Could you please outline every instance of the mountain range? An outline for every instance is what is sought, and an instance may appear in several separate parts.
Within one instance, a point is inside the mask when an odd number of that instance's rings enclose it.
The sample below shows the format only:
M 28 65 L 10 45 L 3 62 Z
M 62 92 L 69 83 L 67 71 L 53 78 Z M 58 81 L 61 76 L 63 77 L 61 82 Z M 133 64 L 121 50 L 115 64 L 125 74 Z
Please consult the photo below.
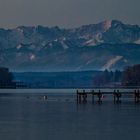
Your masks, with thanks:
M 32 27 L 20 26 L 16 28 L 12 29 L 0 29 L 0 66 L 2 67 L 4 66 L 16 71 L 64 71 L 95 70 L 103 70 L 107 69 L 111 70 L 116 69 L 123 69 L 124 67 L 140 63 L 140 27 L 137 25 L 124 24 L 123 22 L 116 20 L 108 20 L 95 24 L 85 25 L 77 28 L 65 29 L 57 27 L 48 27 L 40 26 Z

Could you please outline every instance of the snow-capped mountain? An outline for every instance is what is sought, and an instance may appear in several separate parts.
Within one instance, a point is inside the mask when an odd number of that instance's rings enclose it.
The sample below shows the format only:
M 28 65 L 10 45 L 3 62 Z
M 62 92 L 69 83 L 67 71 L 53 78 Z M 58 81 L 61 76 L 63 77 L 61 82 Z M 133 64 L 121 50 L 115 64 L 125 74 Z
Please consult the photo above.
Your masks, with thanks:
M 41 26 L 33 27 L 29 27 L 21 26 L 14 29 L 0 29 L 0 66 L 5 66 L 15 70 L 42 70 L 46 71 L 77 70 L 102 69 L 109 69 L 118 68 L 120 69 L 126 66 L 135 64 L 140 63 L 140 27 L 137 25 L 128 25 L 116 20 L 110 20 L 108 21 L 104 21 L 100 23 L 96 24 L 85 25 L 77 28 L 69 29 L 62 29 L 58 27 L 45 27 Z

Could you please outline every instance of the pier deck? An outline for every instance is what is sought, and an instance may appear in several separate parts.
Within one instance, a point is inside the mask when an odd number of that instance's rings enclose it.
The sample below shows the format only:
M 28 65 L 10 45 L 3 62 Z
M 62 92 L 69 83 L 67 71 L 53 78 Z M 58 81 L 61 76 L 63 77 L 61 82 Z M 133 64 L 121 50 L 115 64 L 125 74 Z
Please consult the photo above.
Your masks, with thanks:
M 92 101 L 93 103 L 95 99 L 95 95 L 97 97 L 98 101 L 98 102 L 102 102 L 103 100 L 103 95 L 112 95 L 113 97 L 113 99 L 115 103 L 117 102 L 121 102 L 121 97 L 124 95 L 134 95 L 131 97 L 134 97 L 134 101 L 137 102 L 139 102 L 140 98 L 140 89 L 136 88 L 138 89 L 99 89 L 89 90 L 91 91 L 87 90 L 77 90 L 77 102 L 86 102 L 87 100 L 88 95 L 92 95 Z

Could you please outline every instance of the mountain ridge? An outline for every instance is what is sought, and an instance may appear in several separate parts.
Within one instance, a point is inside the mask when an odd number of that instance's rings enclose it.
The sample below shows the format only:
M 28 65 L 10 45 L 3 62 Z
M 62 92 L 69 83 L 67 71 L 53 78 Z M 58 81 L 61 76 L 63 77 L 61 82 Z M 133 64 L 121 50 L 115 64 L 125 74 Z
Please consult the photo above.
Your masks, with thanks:
M 137 25 L 133 25 L 125 24 L 120 21 L 116 20 L 108 20 L 95 24 L 84 25 L 77 28 L 67 29 L 56 27 L 58 26 L 52 27 L 34 26 L 30 27 L 22 26 L 12 29 L 0 29 L 0 66 L 5 66 L 15 70 L 24 70 L 29 71 L 35 69 L 39 70 L 43 69 L 48 71 L 67 70 L 75 70 L 110 69 L 121 69 L 126 66 L 135 64 L 140 63 L 140 58 L 139 56 L 134 60 L 136 53 L 138 56 L 140 45 L 140 27 Z M 130 53 L 130 49 L 134 53 Z M 133 45 L 133 48 L 129 47 Z M 121 52 L 123 49 L 123 53 Z

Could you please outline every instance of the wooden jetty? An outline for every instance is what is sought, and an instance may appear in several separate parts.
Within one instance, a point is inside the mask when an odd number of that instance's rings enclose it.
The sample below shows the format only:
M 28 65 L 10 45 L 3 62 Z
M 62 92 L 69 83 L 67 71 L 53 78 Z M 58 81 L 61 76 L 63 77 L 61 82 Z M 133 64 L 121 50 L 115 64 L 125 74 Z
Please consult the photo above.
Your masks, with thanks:
M 121 101 L 121 97 L 124 95 L 134 95 L 131 97 L 134 97 L 134 102 L 137 103 L 140 101 L 140 90 L 138 89 L 111 89 L 108 91 L 105 89 L 97 89 L 88 91 L 84 90 L 77 90 L 77 102 L 79 103 L 83 102 L 87 102 L 87 99 L 90 94 L 92 97 L 92 102 L 96 101 L 95 100 L 95 95 L 97 99 L 98 99 L 99 104 L 100 103 L 103 101 L 103 96 L 106 95 L 112 95 L 113 97 L 114 104 L 115 103 L 120 103 Z

